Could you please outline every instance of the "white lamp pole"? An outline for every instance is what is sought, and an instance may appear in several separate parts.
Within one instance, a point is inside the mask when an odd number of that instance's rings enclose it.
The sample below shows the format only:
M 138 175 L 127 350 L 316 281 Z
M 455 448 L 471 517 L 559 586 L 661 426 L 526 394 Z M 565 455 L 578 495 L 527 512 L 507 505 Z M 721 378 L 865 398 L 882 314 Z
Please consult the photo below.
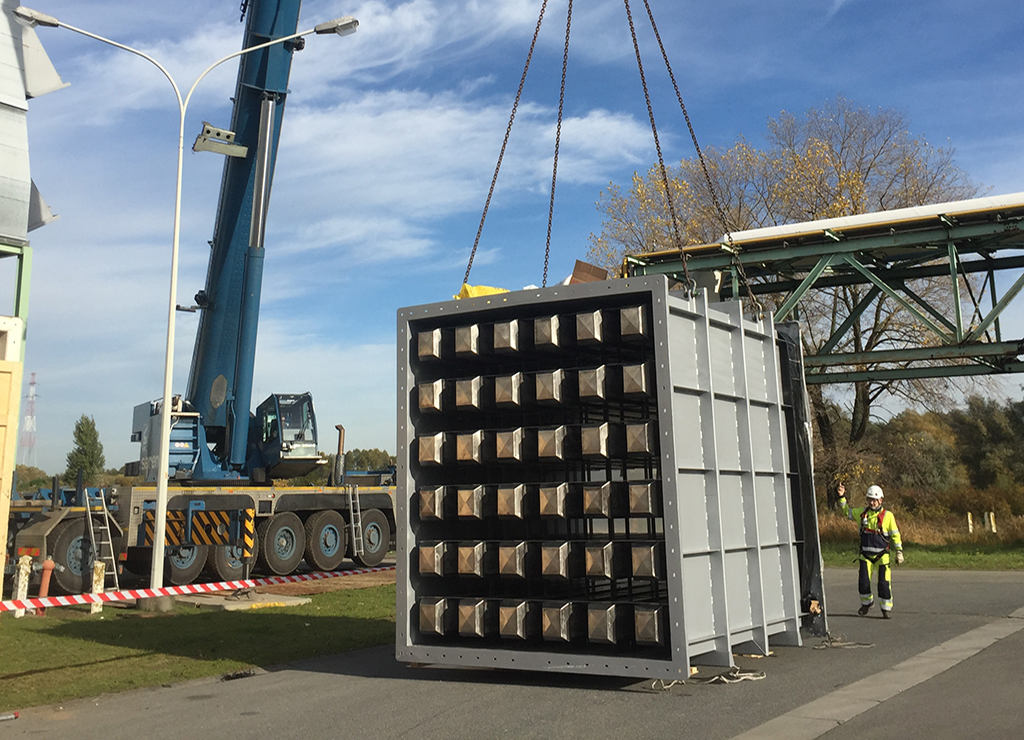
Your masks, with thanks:
M 29 26 L 60 27 L 130 52 L 147 60 L 159 69 L 170 83 L 176 96 L 179 110 L 179 129 L 168 314 L 166 348 L 157 486 L 157 494 L 151 575 L 151 589 L 163 587 L 163 558 L 162 549 L 166 531 L 170 430 L 176 310 L 184 139 L 185 116 L 190 99 L 200 81 L 220 64 L 245 54 L 310 34 L 327 34 L 348 35 L 356 31 L 359 22 L 350 15 L 323 23 L 309 29 L 237 51 L 211 64 L 195 81 L 183 101 L 177 83 L 162 65 L 144 52 L 64 23 L 51 16 L 20 6 L 12 11 L 19 21 Z

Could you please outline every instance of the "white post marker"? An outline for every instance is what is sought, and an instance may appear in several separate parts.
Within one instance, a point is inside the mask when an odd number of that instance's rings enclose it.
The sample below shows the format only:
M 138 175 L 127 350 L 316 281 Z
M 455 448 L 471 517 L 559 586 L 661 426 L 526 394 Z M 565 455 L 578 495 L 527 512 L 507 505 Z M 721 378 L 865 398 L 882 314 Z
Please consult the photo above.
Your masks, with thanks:
M 177 301 L 177 289 L 185 115 L 188 104 L 196 87 L 205 76 L 222 63 L 251 52 L 311 34 L 344 36 L 355 33 L 359 22 L 350 15 L 320 24 L 312 28 L 237 51 L 213 63 L 195 81 L 183 101 L 178 85 L 162 65 L 144 52 L 61 22 L 52 16 L 20 6 L 11 11 L 21 23 L 28 26 L 61 27 L 134 54 L 150 62 L 160 70 L 171 84 L 177 100 L 179 112 L 179 129 L 169 297 L 169 304 L 163 392 L 161 408 L 161 427 L 153 543 L 154 551 L 151 572 L 151 589 L 163 587 L 163 573 L 164 557 L 155 557 L 155 551 L 165 543 L 167 497 L 175 325 Z
M 23 555 L 19 559 L 16 572 L 15 573 L 13 587 L 12 591 L 15 599 L 24 601 L 28 595 L 29 580 L 31 573 L 31 556 L 27 555 Z M 25 608 L 19 608 L 14 611 L 15 618 L 20 618 L 25 616 L 26 612 Z
M 100 560 L 95 560 L 93 564 L 92 593 L 97 594 L 103 593 L 105 589 L 105 563 Z M 90 614 L 96 614 L 101 612 L 103 608 L 102 602 L 94 602 L 90 604 Z
M 968 531 L 971 535 L 974 531 L 972 512 L 968 512 L 966 516 L 967 517 L 967 521 Z

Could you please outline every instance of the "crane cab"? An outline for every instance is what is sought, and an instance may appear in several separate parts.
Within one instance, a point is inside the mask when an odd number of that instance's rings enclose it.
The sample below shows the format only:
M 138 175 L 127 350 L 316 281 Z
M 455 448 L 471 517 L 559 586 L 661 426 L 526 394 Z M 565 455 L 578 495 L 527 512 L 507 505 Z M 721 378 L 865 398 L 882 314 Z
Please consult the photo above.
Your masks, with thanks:
M 270 396 L 257 407 L 250 431 L 250 440 L 252 451 L 249 464 L 251 479 L 255 482 L 271 479 L 296 478 L 307 474 L 326 463 L 326 459 L 319 454 L 317 447 L 317 428 L 311 393 L 296 394 L 275 394 Z

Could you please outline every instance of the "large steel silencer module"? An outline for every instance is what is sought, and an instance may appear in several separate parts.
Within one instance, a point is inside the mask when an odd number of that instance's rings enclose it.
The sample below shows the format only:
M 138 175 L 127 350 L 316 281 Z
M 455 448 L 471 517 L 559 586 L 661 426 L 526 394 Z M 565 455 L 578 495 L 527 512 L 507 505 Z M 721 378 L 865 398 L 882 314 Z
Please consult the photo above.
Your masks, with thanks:
M 805 522 L 815 517 L 809 468 L 794 463 L 808 437 L 795 435 L 791 404 L 805 402 L 799 357 L 781 353 L 772 318 L 748 319 L 738 302 L 717 304 L 670 289 L 667 278 L 654 276 L 531 290 L 401 309 L 398 314 L 397 658 L 404 662 L 667 678 L 687 677 L 692 663 L 730 666 L 734 651 L 766 654 L 772 645 L 799 645 L 806 612 L 801 595 Z M 811 508 L 804 505 L 797 489 L 811 492 Z

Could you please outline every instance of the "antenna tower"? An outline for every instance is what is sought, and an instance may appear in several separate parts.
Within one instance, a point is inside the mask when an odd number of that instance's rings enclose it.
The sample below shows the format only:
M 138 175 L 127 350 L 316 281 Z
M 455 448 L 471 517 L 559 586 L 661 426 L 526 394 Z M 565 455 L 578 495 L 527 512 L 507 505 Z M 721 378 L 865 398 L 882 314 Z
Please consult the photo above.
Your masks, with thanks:
M 24 416 L 19 443 L 19 464 L 33 467 L 37 467 L 36 448 L 36 417 L 35 413 L 36 385 L 35 373 L 33 372 L 30 380 Z

